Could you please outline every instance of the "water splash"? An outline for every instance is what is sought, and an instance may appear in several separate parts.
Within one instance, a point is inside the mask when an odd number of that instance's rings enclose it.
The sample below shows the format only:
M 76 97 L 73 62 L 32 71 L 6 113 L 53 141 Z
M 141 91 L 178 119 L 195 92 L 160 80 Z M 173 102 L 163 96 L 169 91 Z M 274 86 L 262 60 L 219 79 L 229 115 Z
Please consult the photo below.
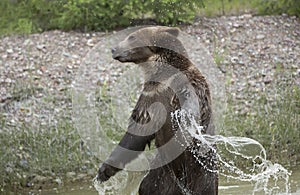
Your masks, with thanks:
M 189 142 L 191 138 L 195 138 L 200 141 L 203 146 L 201 152 L 193 153 L 196 159 L 200 156 L 204 156 L 207 150 L 215 150 L 215 145 L 217 145 L 217 159 L 219 163 L 219 174 L 226 178 L 238 181 L 248 182 L 253 184 L 253 189 L 252 194 L 260 193 L 267 194 L 289 194 L 289 177 L 291 173 L 285 169 L 282 165 L 272 162 L 266 159 L 266 152 L 263 146 L 258 142 L 252 139 L 245 137 L 227 137 L 219 135 L 215 135 L 213 136 L 201 133 L 203 128 L 196 121 L 193 116 L 184 110 L 178 110 L 172 114 L 173 123 L 178 123 L 179 130 L 185 137 L 179 140 Z M 148 172 L 130 172 L 122 171 L 104 183 L 100 183 L 94 180 L 94 185 L 99 194 L 137 194 L 139 185 L 143 177 Z M 135 163 L 140 163 L 141 161 L 136 160 Z M 197 161 L 202 164 L 201 160 Z M 139 166 L 138 164 L 133 166 Z
M 273 163 L 267 159 L 265 148 L 257 141 L 246 137 L 227 137 L 220 135 L 215 135 L 213 136 L 201 133 L 203 128 L 202 126 L 199 126 L 193 116 L 183 109 L 175 112 L 172 116 L 175 123 L 178 123 L 179 128 L 182 132 L 183 135 L 187 135 L 186 140 L 190 140 L 189 136 L 195 138 L 200 141 L 203 146 L 205 151 L 194 153 L 196 152 L 192 151 L 196 159 L 210 149 L 215 150 L 214 144 L 218 147 L 217 156 L 219 164 L 219 174 L 227 178 L 228 178 L 240 181 L 250 182 L 254 185 L 253 194 L 263 191 L 266 194 L 277 194 L 282 193 L 289 194 L 289 177 L 291 173 L 281 165 L 277 163 Z M 183 120 L 187 118 L 189 122 Z M 202 164 L 201 160 L 197 161 Z M 212 169 L 207 171 L 213 171 Z M 185 133 L 188 132 L 188 135 Z
M 115 195 L 119 194 L 134 195 L 138 194 L 139 185 L 143 178 L 148 172 L 149 171 L 120 171 L 122 172 L 118 172 L 115 176 L 111 177 L 107 182 L 101 183 L 96 179 L 96 176 L 93 180 L 93 184 L 99 195 L 104 195 L 102 194 L 109 195 Z

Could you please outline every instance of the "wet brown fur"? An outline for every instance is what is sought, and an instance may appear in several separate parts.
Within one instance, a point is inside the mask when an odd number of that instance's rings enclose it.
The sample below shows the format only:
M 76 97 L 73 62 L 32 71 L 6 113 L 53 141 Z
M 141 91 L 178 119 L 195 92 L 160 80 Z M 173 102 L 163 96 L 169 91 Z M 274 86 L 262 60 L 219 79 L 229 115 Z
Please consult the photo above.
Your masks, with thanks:
M 184 93 L 189 93 L 188 84 L 195 91 L 199 106 L 199 115 L 195 116 L 198 120 L 199 124 L 204 127 L 203 133 L 214 134 L 211 118 L 212 116 L 210 91 L 206 80 L 199 70 L 190 61 L 184 48 L 181 43 L 177 38 L 179 31 L 177 28 L 159 27 L 148 27 L 137 31 L 128 36 L 113 52 L 113 57 L 122 62 L 133 62 L 138 64 L 144 71 L 145 81 L 142 93 L 132 113 L 129 123 L 128 130 L 120 142 L 118 146 L 133 150 L 138 151 L 136 155 L 131 156 L 123 153 L 116 148 L 99 170 L 98 179 L 104 181 L 121 169 L 128 163 L 144 150 L 146 145 L 154 139 L 157 148 L 167 143 L 174 135 L 174 131 L 177 131 L 172 123 L 171 113 L 182 108 L 184 101 Z M 161 167 L 150 170 L 149 174 L 144 178 L 140 186 L 139 193 L 141 195 L 153 194 L 172 195 L 182 194 L 213 195 L 218 194 L 218 177 L 216 172 L 209 172 L 217 169 L 215 152 L 211 149 L 203 156 L 199 156 L 199 160 L 203 163 L 202 165 L 198 162 L 190 151 L 192 148 L 201 149 L 198 140 L 192 139 L 192 143 L 175 159 L 169 163 Z M 166 150 L 161 150 L 155 161 L 164 160 L 170 153 Z M 157 107 L 152 108 L 151 105 L 159 102 L 164 108 Z M 122 167 L 117 168 L 110 166 L 113 161 Z M 144 124 L 153 122 L 150 127 Z M 181 78 L 185 77 L 186 81 Z M 203 164 L 208 167 L 203 167 Z

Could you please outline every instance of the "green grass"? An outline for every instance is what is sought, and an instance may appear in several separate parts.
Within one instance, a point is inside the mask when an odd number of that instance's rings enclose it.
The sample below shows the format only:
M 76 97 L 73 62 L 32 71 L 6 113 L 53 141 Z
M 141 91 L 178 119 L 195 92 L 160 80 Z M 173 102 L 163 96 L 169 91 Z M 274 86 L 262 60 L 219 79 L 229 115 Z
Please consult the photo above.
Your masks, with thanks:
M 254 2 L 260 1 L 258 0 L 251 1 L 243 0 L 214 0 L 212 1 L 206 0 L 204 1 L 205 7 L 199 10 L 200 16 L 212 17 L 224 15 L 236 15 L 247 12 L 254 11 Z
M 242 114 L 237 113 L 235 108 L 236 102 L 233 102 L 231 98 L 229 98 L 228 111 L 225 117 L 225 127 L 222 133 L 226 135 L 243 136 L 254 139 L 261 143 L 265 148 L 267 152 L 268 158 L 274 162 L 278 162 L 283 164 L 293 166 L 300 162 L 300 147 L 298 142 L 300 135 L 300 127 L 299 123 L 300 113 L 300 89 L 290 80 L 287 81 L 274 84 L 275 90 L 277 90 L 275 96 L 266 92 L 261 92 L 254 101 L 254 105 L 250 108 L 249 112 Z M 271 98 L 275 98 L 274 100 L 270 101 Z
M 57 125 L 52 127 L 46 126 L 34 127 L 27 124 L 20 124 L 17 126 L 7 126 L 3 120 L 3 115 L 1 119 L 3 130 L 0 134 L 1 147 L 0 148 L 0 170 L 2 173 L 0 177 L 0 189 L 8 189 L 13 190 L 25 187 L 33 182 L 35 176 L 39 175 L 48 178 L 48 183 L 53 182 L 54 179 L 58 178 L 63 179 L 66 173 L 72 171 L 78 173 L 87 171 L 85 165 L 86 161 L 94 159 L 87 154 L 79 136 L 68 119 L 62 119 Z M 92 168 L 92 164 L 87 165 Z
M 65 91 L 64 100 L 59 96 L 51 94 L 47 89 L 42 89 L 33 84 L 30 79 L 20 82 L 18 81 L 7 88 L 11 93 L 11 97 L 2 104 L 0 108 L 0 169 L 1 173 L 0 180 L 0 192 L 15 191 L 31 185 L 36 184 L 36 176 L 41 176 L 48 179 L 44 182 L 50 184 L 56 179 L 60 179 L 64 181 L 67 172 L 86 173 L 90 170 L 94 170 L 96 174 L 96 167 L 99 162 L 89 151 L 81 139 L 75 128 L 71 119 L 71 110 L 64 109 L 58 114 L 53 114 L 53 109 L 59 107 L 63 101 L 71 101 L 69 91 Z M 35 97 L 37 93 L 42 93 L 46 96 L 40 99 Z
M 104 30 L 112 30 L 117 27 L 126 26 L 137 20 L 149 19 L 149 17 L 158 23 L 166 25 L 175 25 L 179 23 L 188 23 L 192 22 L 195 16 L 200 16 L 213 17 L 223 15 L 236 15 L 246 13 L 257 13 L 262 15 L 267 14 L 280 14 L 285 13 L 292 15 L 300 16 L 300 1 L 296 0 L 279 0 L 275 1 L 257 0 L 191 0 L 187 2 L 183 0 L 177 0 L 175 4 L 173 0 L 157 1 L 153 1 L 147 0 L 142 2 L 130 0 L 125 4 L 123 0 L 109 1 L 85 0 L 78 1 L 74 0 L 70 1 L 51 1 L 21 0 L 17 1 L 3 0 L 0 3 L 0 35 L 13 34 L 13 33 L 22 34 L 27 34 L 41 32 L 54 29 L 67 30 L 80 30 L 85 31 Z

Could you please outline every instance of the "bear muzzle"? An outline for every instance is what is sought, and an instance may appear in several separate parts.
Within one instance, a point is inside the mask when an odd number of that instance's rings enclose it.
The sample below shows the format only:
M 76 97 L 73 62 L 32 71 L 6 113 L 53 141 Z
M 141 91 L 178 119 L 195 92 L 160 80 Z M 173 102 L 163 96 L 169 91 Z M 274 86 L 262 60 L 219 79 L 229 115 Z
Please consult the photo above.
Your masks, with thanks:
M 119 51 L 118 53 L 116 48 L 112 48 L 111 50 L 112 56 L 113 59 L 121 61 L 120 58 L 121 60 L 121 56 Z
M 122 55 L 122 52 L 118 52 L 116 48 L 112 48 L 111 50 L 112 54 L 112 58 L 121 62 L 125 62 L 126 61 L 123 56 L 125 55 Z

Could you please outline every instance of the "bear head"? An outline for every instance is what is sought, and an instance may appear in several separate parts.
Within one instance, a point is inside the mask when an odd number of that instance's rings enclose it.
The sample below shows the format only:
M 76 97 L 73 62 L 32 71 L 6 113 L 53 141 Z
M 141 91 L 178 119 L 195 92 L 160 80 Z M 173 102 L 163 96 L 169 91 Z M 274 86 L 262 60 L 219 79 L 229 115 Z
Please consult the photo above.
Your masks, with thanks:
M 130 34 L 122 41 L 118 45 L 118 46 L 112 49 L 112 57 L 117 60 L 121 62 L 126 62 L 141 63 L 151 61 L 152 57 L 166 53 L 166 51 L 174 52 L 183 56 L 186 56 L 186 52 L 182 44 L 178 38 L 177 38 L 180 32 L 179 28 L 159 26 L 149 27 L 142 28 Z

